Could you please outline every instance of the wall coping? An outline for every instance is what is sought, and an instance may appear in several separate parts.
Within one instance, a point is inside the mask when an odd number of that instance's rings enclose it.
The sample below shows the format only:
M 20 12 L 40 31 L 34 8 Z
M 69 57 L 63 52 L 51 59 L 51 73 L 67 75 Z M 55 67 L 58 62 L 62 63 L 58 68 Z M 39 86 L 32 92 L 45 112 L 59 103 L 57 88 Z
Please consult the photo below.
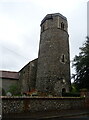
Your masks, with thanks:
M 72 99 L 86 99 L 82 97 L 42 97 L 34 96 L 36 97 L 23 96 L 0 96 L 0 99 L 5 100 L 12 99 L 10 100 L 17 99 L 15 100 L 22 99 L 20 100 L 25 99 L 39 99 L 37 100 L 44 99 L 42 100 L 46 99 L 44 100 L 48 99 L 46 100 L 50 99 L 48 100 L 52 99 L 51 100 L 57 99 L 55 100 L 61 100 L 65 99 L 63 100 L 67 99 L 65 100 L 69 99 L 67 100 Z

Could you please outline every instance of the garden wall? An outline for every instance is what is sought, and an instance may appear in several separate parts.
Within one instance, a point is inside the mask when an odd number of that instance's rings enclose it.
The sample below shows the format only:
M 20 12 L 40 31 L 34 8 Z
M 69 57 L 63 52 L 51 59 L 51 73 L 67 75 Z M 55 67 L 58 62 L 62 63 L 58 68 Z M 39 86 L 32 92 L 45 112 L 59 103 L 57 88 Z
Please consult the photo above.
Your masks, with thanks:
M 44 97 L 46 98 L 41 97 L 37 98 L 39 97 L 2 97 L 2 110 L 3 114 L 10 113 L 18 113 L 23 112 L 27 112 L 31 111 L 29 112 L 43 111 L 56 110 L 71 109 L 75 109 L 84 108 L 85 106 L 85 100 L 86 99 L 77 97 L 75 98 L 67 98 L 59 97 L 61 98 L 55 97 Z

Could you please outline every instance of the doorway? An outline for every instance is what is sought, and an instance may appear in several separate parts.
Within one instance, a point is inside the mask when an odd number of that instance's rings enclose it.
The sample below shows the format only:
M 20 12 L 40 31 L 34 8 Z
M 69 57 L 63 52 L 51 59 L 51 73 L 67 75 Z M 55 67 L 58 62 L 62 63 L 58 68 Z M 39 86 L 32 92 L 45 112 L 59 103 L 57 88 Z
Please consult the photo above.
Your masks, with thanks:
M 62 96 L 64 96 L 66 92 L 66 89 L 64 87 L 62 90 Z

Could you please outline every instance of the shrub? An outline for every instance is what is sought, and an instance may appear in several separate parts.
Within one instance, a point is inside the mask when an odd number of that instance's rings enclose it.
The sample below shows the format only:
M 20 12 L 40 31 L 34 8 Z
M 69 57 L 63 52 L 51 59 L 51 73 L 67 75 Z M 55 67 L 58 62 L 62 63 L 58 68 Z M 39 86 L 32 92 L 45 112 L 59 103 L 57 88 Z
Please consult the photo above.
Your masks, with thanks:
M 21 90 L 18 84 L 13 84 L 15 85 L 11 85 L 9 88 L 7 92 L 10 92 L 14 97 L 14 95 L 17 96 L 21 95 Z
M 65 97 L 80 97 L 80 93 L 63 93 L 62 96 Z
M 5 96 L 6 94 L 5 90 L 2 88 L 2 96 Z

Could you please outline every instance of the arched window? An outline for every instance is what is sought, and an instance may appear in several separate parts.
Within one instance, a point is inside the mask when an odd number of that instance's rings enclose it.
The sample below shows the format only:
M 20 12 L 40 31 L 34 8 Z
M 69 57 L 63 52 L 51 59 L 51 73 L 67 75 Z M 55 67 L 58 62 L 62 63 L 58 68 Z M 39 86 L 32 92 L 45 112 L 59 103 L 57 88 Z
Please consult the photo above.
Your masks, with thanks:
M 61 29 L 64 30 L 64 23 L 62 21 L 61 25 Z
M 64 87 L 62 90 L 62 93 L 65 93 L 66 91 L 66 89 Z

